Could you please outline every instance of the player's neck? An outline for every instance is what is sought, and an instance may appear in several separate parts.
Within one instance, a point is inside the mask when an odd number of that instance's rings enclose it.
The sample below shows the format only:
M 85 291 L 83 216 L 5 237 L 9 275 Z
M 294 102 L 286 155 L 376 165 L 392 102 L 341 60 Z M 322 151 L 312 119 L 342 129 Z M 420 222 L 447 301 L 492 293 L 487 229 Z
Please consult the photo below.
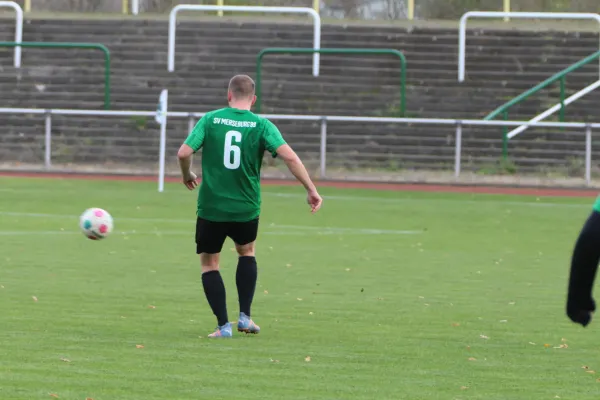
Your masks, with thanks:
M 240 102 L 233 101 L 229 103 L 229 106 L 236 109 L 249 111 L 251 108 L 251 104 L 248 104 L 248 102 Z

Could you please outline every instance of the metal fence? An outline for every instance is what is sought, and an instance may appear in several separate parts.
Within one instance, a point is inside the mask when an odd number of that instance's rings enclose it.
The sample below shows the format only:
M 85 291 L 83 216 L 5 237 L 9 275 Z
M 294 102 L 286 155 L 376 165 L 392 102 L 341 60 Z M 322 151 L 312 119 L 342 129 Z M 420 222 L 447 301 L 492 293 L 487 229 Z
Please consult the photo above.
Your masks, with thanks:
M 308 122 L 319 127 L 318 133 L 308 134 L 302 141 L 313 141 L 315 145 L 311 153 L 317 163 L 317 170 L 321 178 L 329 178 L 330 169 L 335 169 L 340 160 L 339 153 L 344 151 L 344 141 L 348 139 L 339 134 L 329 135 L 328 124 L 346 123 L 375 125 L 380 124 L 400 124 L 415 127 L 424 125 L 445 127 L 453 132 L 454 137 L 439 151 L 453 154 L 453 173 L 456 178 L 460 178 L 465 157 L 463 150 L 463 132 L 465 128 L 482 126 L 501 127 L 506 126 L 515 127 L 525 125 L 537 128 L 565 128 L 581 139 L 581 148 L 585 150 L 580 153 L 581 160 L 577 161 L 588 185 L 592 178 L 592 131 L 600 127 L 600 123 L 573 123 L 510 121 L 494 121 L 472 120 L 394 118 L 305 115 L 262 115 L 281 124 L 293 122 L 304 123 Z M 65 165 L 72 165 L 77 170 L 82 171 L 76 166 L 78 161 L 97 163 L 101 170 L 109 158 L 100 145 L 89 139 L 80 140 L 75 147 L 71 146 L 68 134 L 53 135 L 53 123 L 58 119 L 69 116 L 89 117 L 102 119 L 102 123 L 95 128 L 88 126 L 77 129 L 95 129 L 105 134 L 113 147 L 121 151 L 128 163 L 143 162 L 147 165 L 159 165 L 159 139 L 157 134 L 146 135 L 129 143 L 116 132 L 111 132 L 112 128 L 118 129 L 116 124 L 110 125 L 110 118 L 144 118 L 157 116 L 155 111 L 113 111 L 58 109 L 51 110 L 19 108 L 0 108 L 0 113 L 7 117 L 18 117 L 18 121 L 24 121 L 23 115 L 30 117 L 40 116 L 44 119 L 44 128 L 43 142 L 38 144 L 31 140 L 18 148 L 12 149 L 3 145 L 8 152 L 42 152 L 44 156 L 38 158 L 45 169 L 52 169 L 55 161 Z M 188 121 L 178 138 L 169 138 L 172 148 L 180 144 L 187 133 L 204 113 L 170 112 L 166 113 L 170 120 Z M 147 151 L 145 158 L 136 158 L 136 151 L 144 145 L 148 149 L 155 149 L 155 157 L 149 157 Z M 23 136 L 24 141 L 29 140 Z M 164 179 L 164 174 L 159 179 Z
M 137 6 L 141 12 L 162 13 L 179 4 L 208 4 L 280 6 L 313 7 L 320 9 L 324 17 L 352 19 L 384 19 L 391 20 L 408 18 L 435 19 L 457 19 L 466 10 L 550 12 L 600 12 L 600 5 L 597 0 L 582 0 L 572 1 L 550 0 L 16 0 L 27 11 L 114 12 L 129 13 L 133 2 L 137 2 Z

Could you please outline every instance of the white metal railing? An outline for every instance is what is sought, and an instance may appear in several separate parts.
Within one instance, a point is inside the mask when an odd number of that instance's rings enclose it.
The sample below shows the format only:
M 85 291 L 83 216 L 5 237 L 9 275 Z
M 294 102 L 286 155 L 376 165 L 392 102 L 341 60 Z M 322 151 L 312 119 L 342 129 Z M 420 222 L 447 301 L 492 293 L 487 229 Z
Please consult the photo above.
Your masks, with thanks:
M 23 11 L 20 5 L 13 1 L 0 1 L 0 7 L 6 7 L 14 9 L 15 13 L 15 43 L 22 43 L 23 27 Z M 14 68 L 20 68 L 21 64 L 21 46 L 14 47 Z
M 455 126 L 454 174 L 457 179 L 461 173 L 462 145 L 462 126 L 530 126 L 556 128 L 568 128 L 585 130 L 585 179 L 587 184 L 591 184 L 592 142 L 592 130 L 600 128 L 600 123 L 548 122 L 506 121 L 494 121 L 465 119 L 461 120 L 447 119 L 362 117 L 342 116 L 296 115 L 262 114 L 263 117 L 273 120 L 308 121 L 320 122 L 320 177 L 327 177 L 326 159 L 327 155 L 327 122 L 363 122 L 375 124 L 381 123 L 421 124 Z M 45 141 L 44 152 L 45 168 L 52 167 L 51 156 L 52 115 L 79 116 L 136 117 L 136 116 L 157 117 L 157 111 L 114 111 L 92 110 L 54 109 L 4 108 L 0 108 L 0 114 L 20 114 L 45 115 Z M 196 120 L 206 114 L 204 113 L 166 111 L 163 107 L 161 111 L 168 117 L 161 120 L 161 144 L 159 152 L 159 164 L 164 166 L 165 158 L 164 148 L 167 118 L 188 118 L 190 131 Z M 161 192 L 165 176 L 164 168 L 160 168 L 158 180 Z
M 570 105 L 572 103 L 581 98 L 600 87 L 600 79 L 594 83 L 590 85 L 570 96 L 564 100 L 564 106 Z M 561 103 L 557 103 L 552 107 L 533 118 L 528 122 L 533 123 L 541 121 L 544 119 L 560 110 L 563 105 Z M 511 131 L 506 135 L 509 140 L 513 138 L 524 131 L 530 127 L 528 126 L 520 126 Z
M 459 49 L 458 72 L 458 81 L 463 82 L 465 78 L 466 38 L 466 26 L 469 18 L 475 17 L 482 18 L 500 18 L 505 17 L 525 19 L 577 19 L 575 20 L 587 19 L 596 20 L 600 26 L 600 15 L 593 13 L 563 13 L 541 12 L 497 12 L 471 11 L 466 13 L 461 17 L 459 27 Z
M 272 6 L 268 7 L 260 6 L 230 6 L 208 5 L 197 5 L 183 4 L 175 7 L 171 10 L 169 18 L 168 57 L 168 71 L 173 72 L 175 68 L 175 54 L 176 32 L 177 15 L 179 11 L 231 11 L 242 12 L 265 13 L 282 13 L 305 14 L 310 15 L 313 19 L 314 28 L 313 31 L 313 49 L 320 49 L 321 45 L 321 19 L 319 13 L 312 8 L 304 7 L 278 7 Z M 320 57 L 320 53 L 313 53 L 313 76 L 319 76 Z

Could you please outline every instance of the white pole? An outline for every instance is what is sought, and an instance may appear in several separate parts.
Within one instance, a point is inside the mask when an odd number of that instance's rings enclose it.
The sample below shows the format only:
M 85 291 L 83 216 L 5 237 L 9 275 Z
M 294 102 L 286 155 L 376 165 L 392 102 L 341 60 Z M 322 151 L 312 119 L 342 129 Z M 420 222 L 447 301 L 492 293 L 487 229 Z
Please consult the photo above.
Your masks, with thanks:
M 230 6 L 208 5 L 201 5 L 181 4 L 174 7 L 171 11 L 169 16 L 168 39 L 168 72 L 173 72 L 175 68 L 175 54 L 176 32 L 177 15 L 179 11 L 228 11 L 245 12 L 268 13 L 282 13 L 305 14 L 310 15 L 313 19 L 314 26 L 313 29 L 313 49 L 321 49 L 321 19 L 319 13 L 313 9 L 308 7 L 286 7 L 264 6 Z M 320 60 L 320 53 L 313 53 L 313 76 L 319 76 Z
M 20 5 L 13 1 L 0 1 L 0 7 L 6 7 L 13 8 L 15 12 L 15 43 L 22 43 L 23 27 L 23 10 Z M 21 46 L 14 47 L 14 68 L 21 68 Z
M 462 143 L 462 126 L 459 122 L 456 126 L 456 132 L 455 155 L 455 178 L 459 178 L 461 171 L 461 165 Z
M 190 115 L 189 119 L 188 120 L 188 134 L 191 133 L 195 126 L 195 121 L 193 115 Z
M 592 153 L 592 129 L 590 125 L 586 125 L 586 142 L 585 165 L 585 174 L 586 184 L 589 186 L 591 183 L 591 175 Z
M 157 111 L 157 119 L 160 123 L 160 137 L 159 160 L 159 174 L 158 191 L 162 193 L 164 191 L 165 171 L 166 145 L 166 132 L 167 124 L 168 102 L 168 90 L 164 89 L 161 93 L 159 101 L 159 108 Z
M 461 17 L 459 25 L 459 49 L 458 72 L 458 81 L 463 82 L 465 78 L 465 64 L 466 42 L 466 28 L 467 22 L 470 17 L 490 18 L 495 18 L 508 17 L 524 19 L 574 19 L 578 20 L 585 19 L 592 19 L 597 21 L 600 27 L 600 15 L 593 13 L 564 13 L 542 12 L 498 12 L 476 11 L 469 11 Z
M 52 126 L 51 117 L 51 112 L 48 110 L 45 115 L 45 166 L 48 170 L 51 166 L 51 130 Z
M 325 179 L 326 175 L 326 162 L 327 140 L 327 119 L 323 117 L 321 121 L 320 144 L 320 177 Z
M 569 105 L 600 87 L 600 79 L 594 83 L 588 86 L 574 94 L 570 96 L 563 101 L 565 106 Z M 538 122 L 559 111 L 562 106 L 561 102 L 557 104 L 530 120 L 528 122 Z M 524 131 L 529 128 L 529 125 L 524 125 L 513 130 L 507 134 L 509 140 L 513 138 Z
M 131 11 L 133 15 L 138 15 L 139 13 L 139 0 L 131 0 Z

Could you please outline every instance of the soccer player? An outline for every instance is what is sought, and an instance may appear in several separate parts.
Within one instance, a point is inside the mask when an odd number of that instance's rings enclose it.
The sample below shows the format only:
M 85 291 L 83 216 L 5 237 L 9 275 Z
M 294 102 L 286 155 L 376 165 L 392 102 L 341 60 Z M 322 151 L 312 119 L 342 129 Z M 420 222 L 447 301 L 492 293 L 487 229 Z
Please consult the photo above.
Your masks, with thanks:
M 236 284 L 238 292 L 240 313 L 237 325 L 237 331 L 257 334 L 261 328 L 251 320 L 251 308 L 257 280 L 257 264 L 255 256 L 255 242 L 257 235 L 261 202 L 260 177 L 263 156 L 266 151 L 283 160 L 291 172 L 302 184 L 307 192 L 307 200 L 313 214 L 321 208 L 322 200 L 305 167 L 291 147 L 287 145 L 277 127 L 270 121 L 249 111 L 256 100 L 254 80 L 245 75 L 236 75 L 230 81 L 227 95 L 229 107 L 207 113 L 196 125 L 179 150 L 178 157 L 184 185 L 192 191 L 198 184 L 197 176 L 190 169 L 193 154 L 202 148 L 202 180 L 198 197 L 196 232 L 196 252 L 200 255 L 203 288 L 208 302 L 217 320 L 217 329 L 209 337 L 232 337 L 232 327 L 228 318 L 225 287 L 219 271 L 220 253 L 227 237 L 232 238 L 239 256 L 236 274 Z
M 569 280 L 567 302 L 567 315 L 573 322 L 578 323 L 585 327 L 591 322 L 592 314 L 595 310 L 595 302 L 593 298 L 593 287 L 600 260 L 600 196 L 596 202 L 593 210 L 583 227 L 576 242 L 573 253 Z

